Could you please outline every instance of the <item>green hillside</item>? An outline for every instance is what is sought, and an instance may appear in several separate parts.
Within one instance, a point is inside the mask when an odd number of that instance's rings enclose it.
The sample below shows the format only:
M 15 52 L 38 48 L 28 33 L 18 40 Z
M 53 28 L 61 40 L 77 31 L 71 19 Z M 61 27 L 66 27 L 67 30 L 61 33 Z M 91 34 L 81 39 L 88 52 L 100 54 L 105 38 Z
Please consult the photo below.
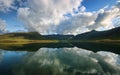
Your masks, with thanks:
M 23 32 L 21 33 L 9 33 L 0 35 L 0 44 L 21 44 L 36 43 L 56 43 L 63 42 L 67 42 L 68 39 L 73 37 L 73 35 L 40 35 L 39 33 L 35 32 L 25 32 L 27 33 Z
M 36 32 L 23 32 L 19 33 L 9 33 L 1 35 L 0 34 L 0 39 L 11 38 L 21 38 L 35 40 L 40 39 L 44 39 L 44 37 L 43 37 L 39 34 Z
M 22 44 L 35 43 L 49 43 L 53 42 L 54 43 L 58 42 L 58 40 L 49 40 L 43 36 L 39 34 L 36 32 L 30 32 L 26 33 L 22 32 L 24 33 L 9 33 L 1 35 L 0 36 L 0 44 Z M 47 40 L 46 41 L 46 39 L 47 39 Z

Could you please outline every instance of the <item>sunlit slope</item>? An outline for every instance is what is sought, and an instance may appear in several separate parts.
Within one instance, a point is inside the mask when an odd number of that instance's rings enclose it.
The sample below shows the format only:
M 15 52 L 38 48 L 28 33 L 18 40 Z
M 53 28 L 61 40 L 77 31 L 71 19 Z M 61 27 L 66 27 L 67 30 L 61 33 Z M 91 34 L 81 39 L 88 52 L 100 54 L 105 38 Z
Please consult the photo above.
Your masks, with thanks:
M 50 39 L 46 40 L 47 39 L 43 36 L 42 36 L 36 32 L 30 32 L 26 33 L 22 32 L 24 33 L 11 33 L 0 35 L 0 43 L 3 44 L 12 44 L 10 43 L 15 44 L 21 44 L 34 43 L 45 43 L 58 42 L 57 40 L 48 40 Z
M 5 44 L 3 43 L 8 44 L 12 44 L 10 43 L 15 44 L 20 44 L 35 43 L 53 43 L 66 42 L 68 40 L 70 40 L 68 39 L 73 37 L 73 35 L 41 35 L 36 32 L 29 32 L 23 33 L 25 32 L 21 33 L 11 33 L 0 35 L 0 43 Z

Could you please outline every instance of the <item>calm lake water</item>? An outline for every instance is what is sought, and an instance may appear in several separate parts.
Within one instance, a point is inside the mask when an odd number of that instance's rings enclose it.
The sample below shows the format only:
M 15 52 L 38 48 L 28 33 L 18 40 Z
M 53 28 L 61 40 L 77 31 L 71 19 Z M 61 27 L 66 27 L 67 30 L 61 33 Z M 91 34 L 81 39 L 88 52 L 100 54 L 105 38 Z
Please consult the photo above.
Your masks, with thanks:
M 48 46 L 48 45 L 38 49 L 36 47 L 32 46 L 33 47 L 27 46 L 29 48 L 26 48 L 24 47 L 18 50 L 15 50 L 18 48 L 9 49 L 11 50 L 0 49 L 0 75 L 120 75 L 120 59 L 119 50 L 120 50 L 119 46 L 98 45 L 90 44 L 76 44 L 76 46 L 64 46 L 66 47 L 59 45 L 55 47 L 53 46 L 55 45 Z M 38 50 L 31 50 L 31 48 L 34 49 L 34 48 Z M 25 48 L 24 50 L 22 49 Z M 30 52 L 29 50 L 30 48 Z

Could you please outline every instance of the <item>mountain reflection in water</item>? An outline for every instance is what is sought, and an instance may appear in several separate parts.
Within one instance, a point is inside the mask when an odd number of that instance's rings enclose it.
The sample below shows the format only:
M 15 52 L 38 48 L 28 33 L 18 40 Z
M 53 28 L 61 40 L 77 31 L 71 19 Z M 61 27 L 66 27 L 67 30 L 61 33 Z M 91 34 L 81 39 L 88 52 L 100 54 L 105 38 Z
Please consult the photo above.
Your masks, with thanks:
M 1 50 L 0 55 L 1 63 L 0 62 L 0 74 L 5 75 L 40 75 L 120 75 L 120 56 L 117 54 L 109 52 L 101 51 L 99 51 L 95 53 L 91 51 L 79 48 L 73 47 L 75 48 L 42 48 L 35 52 L 16 52 L 16 54 L 15 53 L 15 51 L 11 52 L 11 54 L 7 55 L 5 54 L 9 52 L 7 51 Z M 4 64 L 5 65 L 1 64 L 2 63 L 3 63 L 7 61 L 8 63 L 11 62 L 12 62 L 12 60 L 11 61 L 5 60 L 8 59 L 10 55 L 14 54 L 11 58 L 11 59 L 13 58 L 16 63 Z M 6 65 L 10 67 L 7 70 L 5 67 Z M 19 55 L 15 55 L 17 54 Z M 19 61 L 17 62 L 15 61 Z M 3 67 L 5 68 L 2 68 Z

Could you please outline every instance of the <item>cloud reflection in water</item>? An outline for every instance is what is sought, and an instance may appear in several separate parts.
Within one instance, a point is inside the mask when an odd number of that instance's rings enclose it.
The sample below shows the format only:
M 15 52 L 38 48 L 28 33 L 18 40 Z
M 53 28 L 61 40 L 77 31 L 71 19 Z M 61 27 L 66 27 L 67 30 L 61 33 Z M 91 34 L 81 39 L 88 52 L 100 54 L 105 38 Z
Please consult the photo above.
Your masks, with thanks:
M 61 48 L 57 49 L 47 48 L 42 48 L 37 51 L 38 52 L 31 53 L 26 56 L 25 55 L 24 62 L 20 65 L 16 66 L 14 70 L 14 75 L 47 75 L 119 75 L 120 73 L 120 56 L 116 54 L 108 52 L 101 51 L 96 53 L 95 53 L 91 51 L 86 50 L 78 48 Z

